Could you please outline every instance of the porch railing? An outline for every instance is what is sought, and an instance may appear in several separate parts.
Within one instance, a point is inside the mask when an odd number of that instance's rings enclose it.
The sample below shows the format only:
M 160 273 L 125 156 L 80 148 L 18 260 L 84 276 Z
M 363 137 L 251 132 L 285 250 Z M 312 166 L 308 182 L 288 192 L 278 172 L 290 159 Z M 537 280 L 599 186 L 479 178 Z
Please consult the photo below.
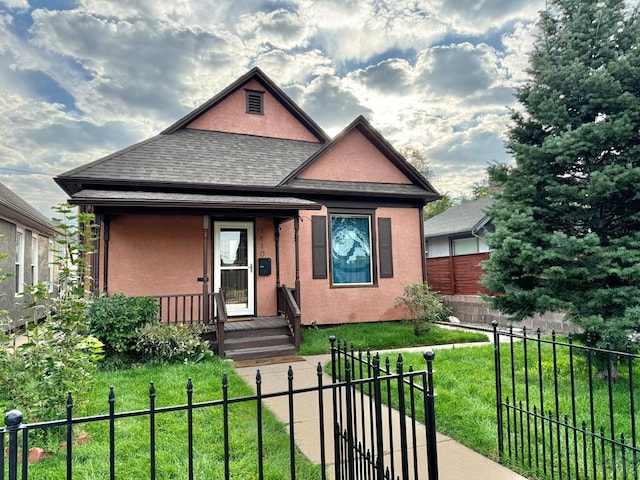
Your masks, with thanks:
M 296 349 L 299 348 L 302 340 L 301 313 L 292 289 L 291 289 L 283 285 L 278 290 L 278 307 L 279 313 L 282 313 L 286 319 L 293 338 Z
M 209 294 L 207 299 L 209 318 L 204 318 L 205 311 L 203 301 L 204 297 L 203 293 L 186 294 L 158 295 L 152 296 L 159 301 L 159 310 L 158 315 L 161 321 L 170 324 L 198 324 L 215 326 L 218 345 L 218 352 L 219 356 L 224 356 L 224 325 L 227 319 L 226 302 L 225 295 L 220 292 Z M 295 290 L 283 285 L 277 289 L 277 297 L 278 313 L 283 315 L 287 321 L 296 349 L 300 346 L 302 339 L 301 312 L 295 298 Z M 223 312 L 220 311 L 219 305 L 223 305 Z M 214 309 L 218 305 L 218 310 Z
M 200 293 L 192 294 L 155 295 L 151 297 L 158 299 L 159 303 L 159 317 L 163 322 L 171 324 L 202 324 L 206 325 L 211 323 L 211 318 L 204 318 L 204 306 L 203 301 L 204 295 Z M 209 312 L 213 312 L 213 294 L 209 294 L 207 300 L 209 303 Z

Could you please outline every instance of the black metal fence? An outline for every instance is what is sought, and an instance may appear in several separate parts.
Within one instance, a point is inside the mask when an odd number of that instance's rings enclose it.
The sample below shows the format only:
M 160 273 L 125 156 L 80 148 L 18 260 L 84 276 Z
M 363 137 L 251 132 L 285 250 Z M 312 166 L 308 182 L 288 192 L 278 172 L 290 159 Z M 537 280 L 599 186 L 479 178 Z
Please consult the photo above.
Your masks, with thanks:
M 372 356 L 371 352 L 355 351 L 352 344 L 349 349 L 346 341 L 342 343 L 331 336 L 332 352 L 332 382 L 343 387 L 332 389 L 333 405 L 338 407 L 333 409 L 335 474 L 335 479 L 438 479 L 433 379 L 433 352 L 427 351 L 424 355 L 428 368 L 423 371 L 414 371 L 412 367 L 405 371 L 402 356 L 398 355 L 393 372 L 389 357 L 382 363 L 379 355 Z M 426 453 L 426 465 L 420 462 L 421 452 Z M 393 407 L 382 410 L 383 403 Z
M 264 478 L 269 455 L 265 450 L 265 438 L 273 433 L 264 431 L 263 404 L 266 399 L 280 399 L 288 405 L 289 472 L 281 472 L 284 478 L 296 479 L 300 454 L 296 446 L 296 420 L 301 410 L 306 413 L 310 393 L 318 399 L 318 445 L 321 455 L 321 479 L 332 477 L 327 470 L 334 464 L 336 479 L 424 479 L 437 480 L 432 354 L 425 354 L 427 370 L 405 372 L 400 357 L 392 373 L 388 358 L 383 368 L 379 356 L 358 354 L 336 345 L 332 343 L 333 381 L 325 385 L 321 363 L 317 367 L 317 381 L 313 387 L 296 388 L 293 367 L 289 367 L 287 375 L 288 389 L 263 395 L 260 371 L 256 373 L 255 395 L 231 398 L 226 373 L 222 379 L 222 399 L 194 403 L 192 380 L 186 382 L 186 404 L 163 407 L 156 407 L 156 390 L 151 382 L 148 396 L 149 408 L 136 411 L 116 412 L 116 391 L 111 387 L 108 394 L 109 414 L 75 418 L 72 397 L 67 397 L 67 418 L 55 421 L 23 424 L 21 411 L 13 410 L 5 414 L 5 427 L 0 429 L 0 443 L 8 446 L 6 456 L 0 456 L 0 480 L 30 479 L 29 453 L 34 432 L 56 428 L 64 430 L 67 440 L 63 450 L 55 454 L 65 456 L 64 473 L 57 469 L 54 477 L 72 479 L 79 468 L 78 462 L 86 461 L 86 453 L 73 441 L 74 431 L 91 423 L 100 423 L 108 431 L 103 441 L 109 447 L 98 449 L 104 452 L 109 478 L 157 478 L 162 462 L 167 462 L 164 450 L 171 448 L 185 449 L 178 455 L 186 466 L 177 478 L 193 479 L 199 474 L 211 479 L 217 476 L 210 472 L 196 471 L 195 464 L 202 464 L 200 457 L 214 455 L 224 478 Z M 229 459 L 234 456 L 231 439 L 234 427 L 228 413 L 233 405 L 248 404 L 255 413 L 255 471 L 234 472 Z M 147 425 L 139 430 L 148 449 L 136 473 L 117 469 L 116 455 L 131 455 L 122 449 L 119 427 L 136 419 Z M 158 437 L 167 435 L 162 418 L 183 414 L 186 422 L 186 433 L 173 433 L 187 438 L 174 438 L 170 446 L 158 447 Z M 215 431 L 198 428 L 198 418 L 208 411 L 221 418 L 222 425 L 216 425 Z M 212 447 L 210 437 L 222 435 L 222 447 Z M 419 465 L 419 460 L 426 449 L 428 465 Z M 334 427 L 332 432 L 325 432 L 325 421 Z M 393 405 L 397 410 L 385 409 L 383 402 Z M 418 420 L 424 420 L 425 429 L 418 424 Z M 184 447 L 176 447 L 181 440 Z
M 587 335 L 586 343 L 578 343 L 572 334 L 562 340 L 553 333 L 550 338 L 542 336 L 539 330 L 530 335 L 524 327 L 519 334 L 512 327 L 502 331 L 494 321 L 493 325 L 496 381 L 499 456 L 503 462 L 524 467 L 539 477 L 556 479 L 638 479 L 638 454 L 635 401 L 637 390 L 635 372 L 640 356 L 631 353 L 631 343 L 625 353 L 595 347 Z

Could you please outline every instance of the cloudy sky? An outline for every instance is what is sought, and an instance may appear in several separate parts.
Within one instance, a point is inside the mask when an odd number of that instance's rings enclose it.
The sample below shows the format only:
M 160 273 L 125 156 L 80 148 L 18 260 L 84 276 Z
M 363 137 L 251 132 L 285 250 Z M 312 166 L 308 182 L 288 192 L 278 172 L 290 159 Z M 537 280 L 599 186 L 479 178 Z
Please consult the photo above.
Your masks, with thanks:
M 534 22 L 545 0 L 18 0 L 0 0 L 0 181 L 49 216 L 51 206 L 67 199 L 51 177 L 156 134 L 257 65 L 331 135 L 336 134 L 361 113 L 398 148 L 410 145 L 422 150 L 436 173 L 431 183 L 442 193 L 462 195 L 483 178 L 488 163 L 510 161 L 503 144 L 508 121 L 508 107 L 516 107 L 512 89 L 526 78 L 524 71 L 535 34 Z

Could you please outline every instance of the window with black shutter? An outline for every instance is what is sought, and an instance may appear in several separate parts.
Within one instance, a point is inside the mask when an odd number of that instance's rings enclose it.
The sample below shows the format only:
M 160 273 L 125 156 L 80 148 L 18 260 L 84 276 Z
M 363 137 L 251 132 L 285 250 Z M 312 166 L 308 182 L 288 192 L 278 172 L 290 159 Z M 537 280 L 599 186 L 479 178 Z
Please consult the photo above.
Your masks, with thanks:
M 246 113 L 262 115 L 264 113 L 263 102 L 263 92 L 247 90 L 246 93 Z
M 313 279 L 327 279 L 327 243 L 326 220 L 326 216 L 312 216 L 312 273 Z
M 378 218 L 378 229 L 379 255 L 380 270 L 379 274 L 380 278 L 392 278 L 393 276 L 392 236 L 391 223 L 391 218 Z

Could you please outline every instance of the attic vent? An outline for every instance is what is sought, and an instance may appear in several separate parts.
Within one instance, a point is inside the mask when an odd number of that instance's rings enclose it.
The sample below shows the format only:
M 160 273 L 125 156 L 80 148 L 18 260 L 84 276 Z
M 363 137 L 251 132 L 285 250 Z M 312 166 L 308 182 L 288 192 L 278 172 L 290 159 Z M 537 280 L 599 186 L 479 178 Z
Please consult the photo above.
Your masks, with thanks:
M 264 113 L 263 108 L 263 92 L 253 91 L 246 91 L 246 112 L 250 114 L 257 114 L 261 115 Z

